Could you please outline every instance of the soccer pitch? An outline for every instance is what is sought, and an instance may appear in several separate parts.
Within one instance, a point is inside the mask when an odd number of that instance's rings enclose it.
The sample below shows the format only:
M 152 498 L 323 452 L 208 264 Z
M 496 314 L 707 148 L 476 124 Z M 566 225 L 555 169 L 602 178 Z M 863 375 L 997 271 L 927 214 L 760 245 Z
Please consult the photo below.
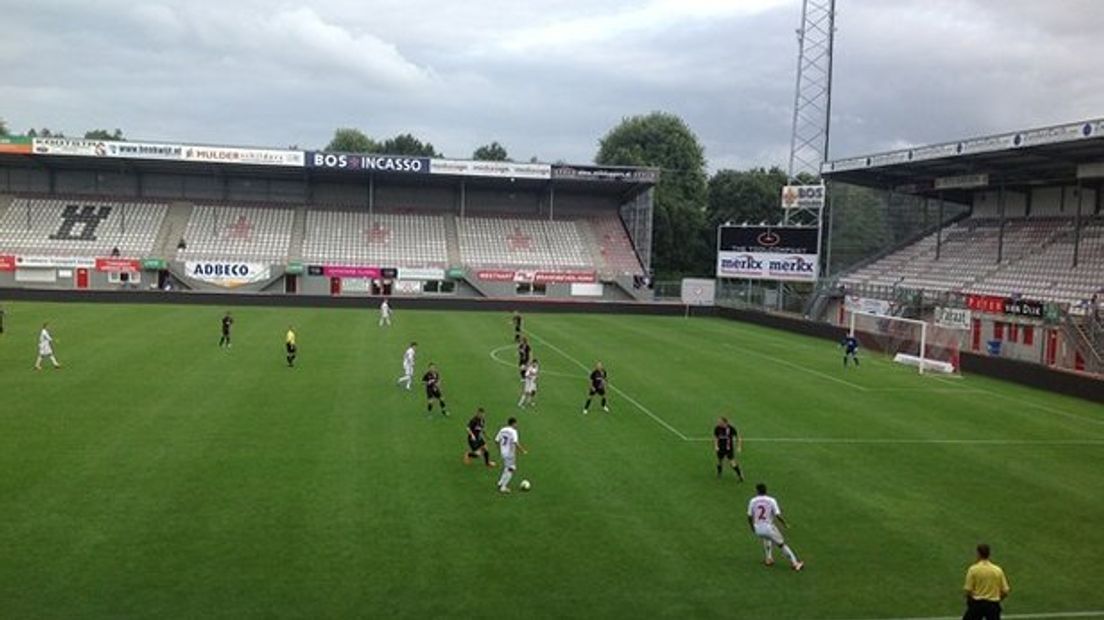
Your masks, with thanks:
M 502 313 L 406 311 L 399 301 L 392 328 L 378 328 L 376 310 L 234 308 L 233 349 L 217 348 L 222 307 L 7 303 L 6 331 L 0 338 L 0 617 L 595 617 L 899 618 L 961 616 L 963 574 L 977 542 L 990 542 L 1013 587 L 1006 614 L 1104 611 L 1104 410 L 1098 405 L 979 377 L 927 378 L 866 353 L 861 368 L 842 369 L 840 350 L 832 343 L 725 320 L 573 314 L 527 314 L 525 325 L 543 368 L 537 410 L 517 411 L 519 383 L 509 315 Z M 478 405 L 487 408 L 489 436 L 515 414 L 524 446 L 512 496 L 495 492 L 498 470 L 463 463 L 466 421 Z M 766 482 L 792 526 L 786 536 L 807 567 L 795 574 L 783 560 L 767 569 L 744 514 L 758 481 Z M 411 339 L 419 342 L 417 378 L 431 360 L 438 364 L 451 417 L 427 416 L 420 384 L 410 393 L 395 386 L 403 350 Z M 746 439 L 741 460 L 748 482 L 715 475 L 710 432 L 718 415 L 727 414 Z M 585 418 L 586 369 L 603 360 L 612 384 L 609 415 L 595 405 Z M 32 371 L 39 327 L 48 319 L 63 370 Z M 282 338 L 289 324 L 299 332 L 299 365 L 285 367 Z M 520 479 L 532 480 L 532 492 L 516 492 Z

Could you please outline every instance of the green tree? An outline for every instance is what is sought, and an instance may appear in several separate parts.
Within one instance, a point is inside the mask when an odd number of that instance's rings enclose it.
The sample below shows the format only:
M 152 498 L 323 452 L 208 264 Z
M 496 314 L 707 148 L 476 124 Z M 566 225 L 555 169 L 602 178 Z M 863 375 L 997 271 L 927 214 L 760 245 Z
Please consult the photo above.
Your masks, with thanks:
M 600 165 L 652 166 L 661 168 L 661 176 L 656 190 L 653 229 L 653 264 L 657 277 L 662 279 L 687 275 L 712 274 L 712 244 L 707 242 L 706 225 L 707 185 L 704 151 L 696 136 L 681 118 L 669 113 L 654 112 L 649 114 L 625 118 L 602 138 L 595 160 Z
M 787 174 L 777 167 L 773 167 L 768 170 L 763 168 L 754 168 L 746 171 L 730 170 L 720 170 L 710 178 L 708 188 L 708 213 L 709 235 L 717 225 L 726 222 L 757 224 L 761 222 L 775 223 L 781 220 L 783 215 L 780 205 L 781 188 L 787 183 Z
M 383 154 L 429 157 L 441 157 L 430 142 L 422 142 L 411 134 L 407 133 L 398 135 L 383 142 L 380 146 L 379 152 Z
M 473 152 L 472 157 L 474 160 L 489 161 L 510 161 L 506 150 L 499 142 L 495 141 L 489 144 L 481 146 Z
M 353 128 L 339 128 L 335 130 L 334 135 L 329 144 L 325 147 L 324 151 L 355 153 L 370 153 L 379 152 L 379 144 L 370 138 L 360 130 Z
M 6 136 L 10 135 L 5 121 L 0 117 L 0 136 Z
M 32 128 L 28 130 L 26 135 L 30 137 L 36 137 L 47 138 L 51 137 L 64 138 L 64 133 L 60 132 L 53 132 L 47 128 L 42 128 L 38 130 Z
M 104 129 L 98 129 L 87 131 L 84 135 L 84 139 L 99 140 L 104 140 L 125 141 L 125 137 L 120 129 L 116 128 L 112 133 Z

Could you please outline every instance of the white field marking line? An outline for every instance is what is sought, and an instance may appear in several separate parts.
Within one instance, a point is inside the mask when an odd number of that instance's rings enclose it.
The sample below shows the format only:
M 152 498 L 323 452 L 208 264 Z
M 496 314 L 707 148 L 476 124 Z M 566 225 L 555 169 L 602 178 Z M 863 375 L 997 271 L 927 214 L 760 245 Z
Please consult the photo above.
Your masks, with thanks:
M 1094 610 L 1090 611 L 1048 612 L 1026 613 L 1010 614 L 1004 613 L 1001 617 L 1013 620 L 1033 620 L 1056 619 L 1081 618 L 1104 618 L 1104 610 Z M 961 615 L 954 616 L 903 617 L 893 618 L 863 619 L 861 620 L 959 620 Z
M 1040 439 L 966 439 L 882 438 L 781 437 L 773 438 L 765 437 L 759 438 L 744 438 L 744 442 L 769 443 L 815 444 L 846 444 L 869 445 L 883 444 L 892 445 L 910 444 L 925 445 L 933 444 L 956 445 L 1076 445 L 1081 446 L 1104 445 L 1104 439 L 1072 439 L 1066 440 L 1058 439 L 1054 440 Z M 703 442 L 708 441 L 714 441 L 714 437 L 689 437 L 687 441 Z
M 995 391 L 984 388 L 973 388 L 982 393 L 1000 398 L 1004 400 L 1014 402 L 1018 405 L 1032 408 L 1078 420 L 1097 424 L 1104 425 L 1104 419 L 1099 419 L 1082 416 L 1028 401 L 1024 401 Z M 932 377 L 941 381 L 950 381 L 941 377 Z
M 1082 416 L 1039 404 L 1024 401 L 984 388 L 968 388 L 974 393 L 979 392 L 1016 402 L 1018 404 L 1081 421 L 1104 425 L 1104 419 L 1098 419 Z M 885 389 L 870 388 L 849 382 L 815 370 L 750 349 L 741 349 L 741 351 L 748 352 L 773 361 L 841 383 L 866 392 Z M 949 385 L 962 386 L 962 379 L 954 380 L 929 373 L 928 377 Z M 876 356 L 868 356 L 866 358 L 889 366 L 893 363 L 886 360 L 880 359 Z M 967 388 L 959 387 L 958 391 L 964 392 Z M 733 345 L 727 344 L 729 348 L 738 348 Z M 769 341 L 771 336 L 763 336 Z
M 613 384 L 609 384 L 610 389 L 616 392 L 622 397 L 669 431 L 684 441 L 689 440 L 686 435 L 672 426 L 660 417 Z M 587 372 L 590 370 L 587 366 L 552 343 L 529 330 L 526 333 L 555 351 Z
M 498 357 L 497 353 L 504 350 L 514 348 L 513 345 L 506 345 L 492 350 L 490 354 L 491 359 L 498 363 L 502 364 L 517 370 L 518 367 L 509 362 Z M 552 371 L 541 369 L 540 374 L 542 376 L 553 376 L 570 378 L 575 379 L 585 379 L 585 376 L 576 375 L 554 371 Z
M 734 345 L 725 343 L 727 348 L 740 350 L 743 353 L 749 353 L 767 360 L 793 368 L 852 388 L 861 391 L 868 392 L 872 390 L 867 387 L 812 369 L 802 365 L 751 349 L 738 347 Z

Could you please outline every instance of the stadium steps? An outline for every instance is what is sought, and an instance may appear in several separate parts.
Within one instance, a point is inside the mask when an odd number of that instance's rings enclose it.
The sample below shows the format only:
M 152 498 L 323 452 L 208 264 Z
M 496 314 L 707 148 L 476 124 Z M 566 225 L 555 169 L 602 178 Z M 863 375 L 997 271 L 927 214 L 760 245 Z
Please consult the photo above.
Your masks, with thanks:
M 458 228 L 455 214 L 448 213 L 443 216 L 447 245 L 447 254 L 449 267 L 458 266 L 462 264 L 460 253 L 460 248 Z
M 9 195 L 0 195 L 0 220 L 4 217 L 13 200 L 13 197 Z
M 575 221 L 576 227 L 590 256 L 591 261 L 599 275 L 600 280 L 612 279 L 614 272 L 606 261 L 600 250 L 601 245 L 599 239 L 590 221 L 580 219 Z
M 287 253 L 287 261 L 301 261 L 303 254 L 303 246 L 306 233 L 306 220 L 308 208 L 304 205 L 296 208 Z
M 195 207 L 192 203 L 180 201 L 170 203 L 153 246 L 154 255 L 169 260 L 176 256 L 177 249 L 177 243 L 183 236 L 188 222 Z

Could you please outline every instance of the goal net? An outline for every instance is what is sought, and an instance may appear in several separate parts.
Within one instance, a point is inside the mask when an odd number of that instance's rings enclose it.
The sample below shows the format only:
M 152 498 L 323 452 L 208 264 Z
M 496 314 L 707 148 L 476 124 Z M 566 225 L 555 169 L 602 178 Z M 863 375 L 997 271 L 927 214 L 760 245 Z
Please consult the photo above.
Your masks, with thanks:
M 919 373 L 934 372 L 945 374 L 957 374 L 959 369 L 959 353 L 964 331 L 926 322 L 921 320 L 875 314 L 852 310 L 849 321 L 849 334 L 856 338 L 863 348 L 884 353 L 896 362 L 915 367 Z

